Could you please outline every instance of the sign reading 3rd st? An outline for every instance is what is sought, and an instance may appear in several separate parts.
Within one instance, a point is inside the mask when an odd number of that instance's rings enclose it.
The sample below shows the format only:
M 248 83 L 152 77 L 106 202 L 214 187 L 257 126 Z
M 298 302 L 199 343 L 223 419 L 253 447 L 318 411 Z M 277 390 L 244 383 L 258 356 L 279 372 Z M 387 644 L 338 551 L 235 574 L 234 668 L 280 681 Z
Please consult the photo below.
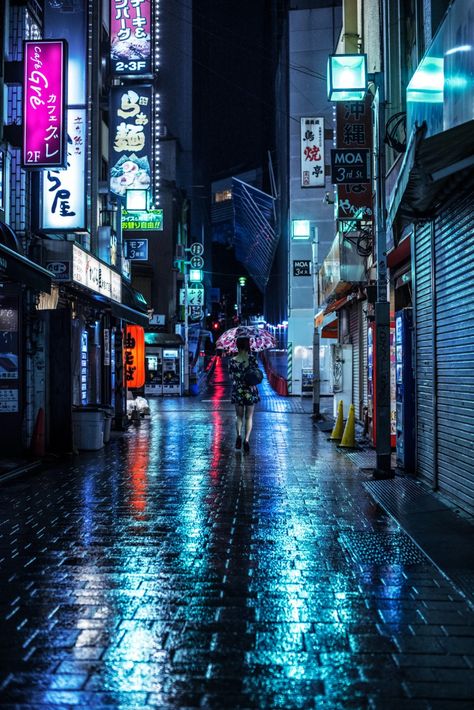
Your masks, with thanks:
M 370 149 L 333 149 L 331 153 L 332 177 L 332 182 L 336 184 L 360 184 L 369 183 L 371 179 L 370 160 Z

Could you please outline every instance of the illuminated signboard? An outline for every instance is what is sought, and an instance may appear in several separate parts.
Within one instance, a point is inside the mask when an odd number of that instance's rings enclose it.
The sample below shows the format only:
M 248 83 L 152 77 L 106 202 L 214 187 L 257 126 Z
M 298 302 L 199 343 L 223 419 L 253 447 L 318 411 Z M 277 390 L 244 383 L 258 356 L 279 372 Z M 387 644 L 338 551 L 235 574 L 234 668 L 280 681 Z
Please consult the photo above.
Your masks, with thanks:
M 301 187 L 325 187 L 325 165 L 324 142 L 324 118 L 302 117 L 300 121 L 301 157 Z
M 65 86 L 66 64 L 66 42 L 62 40 L 40 41 L 24 41 L 24 78 L 23 89 L 24 93 L 23 110 L 23 167 L 28 168 L 64 167 L 66 159 L 65 136 Z
M 135 231 L 148 231 L 152 230 L 161 231 L 163 230 L 163 209 L 157 209 L 149 210 L 138 213 L 134 213 L 123 209 L 121 217 L 121 222 L 122 230 Z
M 152 23 L 151 0 L 111 0 L 110 9 L 111 43 L 111 66 L 113 74 L 126 75 L 142 75 L 151 74 L 151 29 Z
M 125 197 L 127 189 L 149 189 L 151 185 L 151 170 L 150 159 L 152 148 L 152 90 L 150 85 L 112 87 L 110 94 L 110 120 L 111 124 L 110 133 L 110 190 L 119 196 Z
M 85 195 L 86 191 L 85 178 L 86 146 L 86 109 L 68 109 L 67 115 L 68 129 L 67 170 L 55 170 L 51 169 L 43 172 L 42 177 L 42 228 L 52 230 L 62 230 L 85 229 Z
M 72 280 L 82 285 L 97 293 L 101 294 L 118 302 L 121 302 L 121 279 L 120 275 L 101 262 L 89 253 L 81 249 L 77 246 L 73 244 L 72 251 Z
M 145 339 L 143 326 L 127 325 L 125 333 L 123 345 L 124 349 L 124 377 L 126 385 L 130 388 L 138 388 L 143 386 L 145 382 Z

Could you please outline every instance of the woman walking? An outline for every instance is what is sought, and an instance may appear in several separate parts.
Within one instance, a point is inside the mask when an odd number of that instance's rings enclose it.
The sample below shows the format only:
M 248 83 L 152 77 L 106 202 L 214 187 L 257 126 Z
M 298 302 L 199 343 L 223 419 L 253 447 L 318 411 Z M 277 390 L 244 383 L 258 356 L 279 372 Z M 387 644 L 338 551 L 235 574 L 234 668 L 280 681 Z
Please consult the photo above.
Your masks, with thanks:
M 243 425 L 245 421 L 245 432 L 243 442 L 243 449 L 246 454 L 250 451 L 249 438 L 252 429 L 254 406 L 260 399 L 257 386 L 245 384 L 244 376 L 246 371 L 249 367 L 258 367 L 257 359 L 254 355 L 250 353 L 250 342 L 248 337 L 237 337 L 236 344 L 238 350 L 237 355 L 230 360 L 229 367 L 229 373 L 232 380 L 232 388 L 231 401 L 235 404 L 236 416 L 236 439 L 235 448 L 239 451 L 242 447 L 242 441 Z

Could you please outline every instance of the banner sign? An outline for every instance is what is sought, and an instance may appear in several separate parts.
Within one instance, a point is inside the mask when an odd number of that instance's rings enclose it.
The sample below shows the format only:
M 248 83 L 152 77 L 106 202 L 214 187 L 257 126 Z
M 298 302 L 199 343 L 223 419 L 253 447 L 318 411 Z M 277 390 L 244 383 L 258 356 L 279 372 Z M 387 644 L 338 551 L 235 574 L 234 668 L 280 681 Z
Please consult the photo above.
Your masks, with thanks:
M 345 150 L 333 149 L 331 153 L 332 179 L 333 183 L 340 184 L 366 184 L 370 182 L 370 153 L 368 149 L 362 149 L 358 150 L 354 149 Z
M 85 201 L 86 188 L 85 179 L 86 147 L 86 109 L 68 109 L 67 116 L 67 170 L 48 170 L 42 173 L 42 214 L 41 225 L 44 230 L 72 230 L 77 229 L 84 230 L 86 226 Z
M 163 209 L 156 209 L 135 213 L 122 209 L 121 220 L 122 231 L 163 231 Z
M 342 149 L 352 148 L 373 150 L 372 109 L 372 98 L 368 95 L 362 102 L 337 102 L 336 107 L 337 129 L 337 148 Z M 359 182 L 338 184 L 337 189 L 338 198 L 337 205 L 337 220 L 359 219 L 369 221 L 373 219 L 372 184 Z
M 23 167 L 37 169 L 47 167 L 64 167 L 66 159 L 65 92 L 65 85 L 67 46 L 65 40 L 43 41 L 24 41 L 23 124 Z
M 111 0 L 110 8 L 111 62 L 112 74 L 132 76 L 152 74 L 151 39 L 152 13 L 152 0 Z
M 148 260 L 148 239 L 125 239 L 124 244 L 125 258 L 134 261 L 144 261 Z
M 149 189 L 151 185 L 151 169 L 150 160 L 152 153 L 152 85 L 135 85 L 131 88 L 126 86 L 112 87 L 110 93 L 110 187 L 111 191 L 120 196 L 124 197 L 128 189 Z
M 324 124 L 324 118 L 302 117 L 300 120 L 301 150 L 301 187 L 325 187 Z

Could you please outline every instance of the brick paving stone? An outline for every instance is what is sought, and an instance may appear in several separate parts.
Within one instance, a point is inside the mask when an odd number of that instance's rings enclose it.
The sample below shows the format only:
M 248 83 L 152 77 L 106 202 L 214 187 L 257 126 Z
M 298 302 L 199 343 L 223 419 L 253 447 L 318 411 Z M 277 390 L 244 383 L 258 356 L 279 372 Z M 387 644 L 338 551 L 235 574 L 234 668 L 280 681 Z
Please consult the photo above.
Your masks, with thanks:
M 215 382 L 201 398 L 151 400 L 151 417 L 99 452 L 82 454 L 44 471 L 0 486 L 0 708 L 178 708 L 256 709 L 367 710 L 458 710 L 474 706 L 474 611 L 364 488 L 362 473 L 310 422 L 310 401 L 279 399 L 264 382 L 262 403 L 256 410 L 250 455 L 234 451 L 234 415 L 228 399 L 226 377 L 219 364 Z

